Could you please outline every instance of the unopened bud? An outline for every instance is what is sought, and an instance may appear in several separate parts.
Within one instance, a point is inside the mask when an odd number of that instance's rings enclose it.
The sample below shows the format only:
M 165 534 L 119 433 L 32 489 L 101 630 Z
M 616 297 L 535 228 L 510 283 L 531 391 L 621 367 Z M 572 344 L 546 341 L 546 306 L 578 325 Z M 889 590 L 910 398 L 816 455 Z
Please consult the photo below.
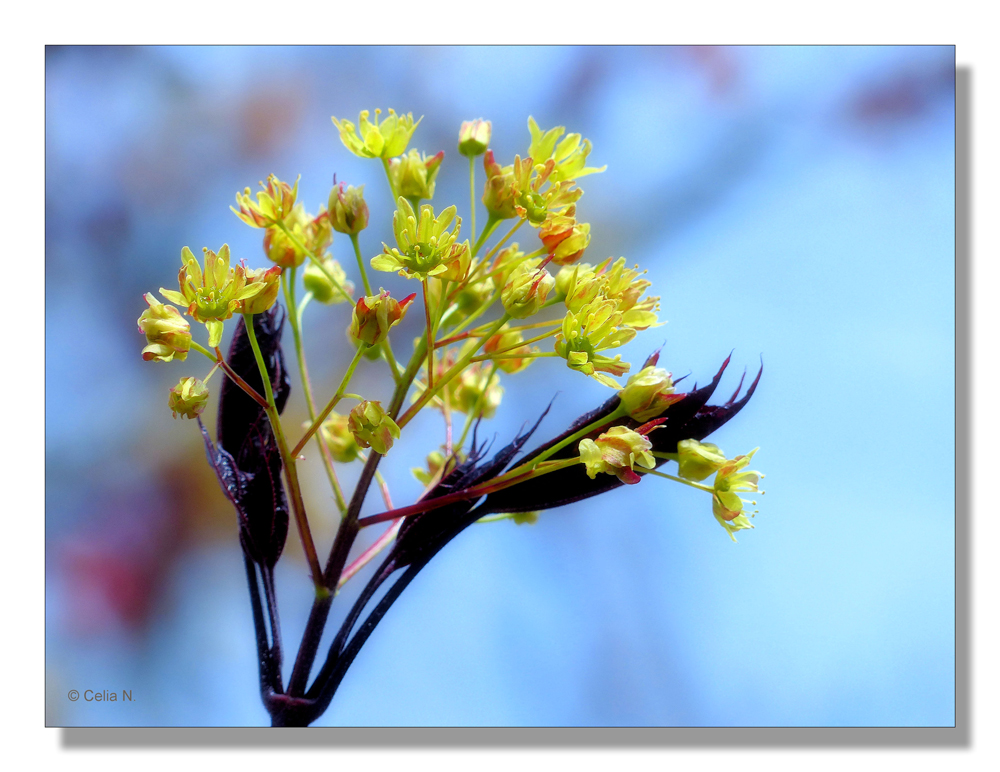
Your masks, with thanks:
M 709 443 L 702 443 L 693 439 L 689 439 L 678 442 L 678 458 L 679 474 L 682 478 L 694 481 L 701 481 L 719 470 L 726 462 L 726 457 L 716 445 Z
M 140 332 L 145 333 L 148 345 L 142 350 L 142 356 L 145 361 L 157 361 L 168 362 L 174 359 L 181 361 L 186 359 L 192 339 L 189 323 L 183 318 L 176 307 L 158 302 L 153 293 L 146 293 L 144 297 L 149 307 L 137 320 Z
M 536 313 L 544 304 L 548 295 L 554 287 L 556 280 L 544 269 L 531 269 L 522 263 L 512 271 L 501 293 L 501 301 L 505 310 L 512 318 L 519 319 L 526 318 Z
M 471 158 L 483 154 L 489 146 L 492 126 L 489 120 L 477 119 L 473 121 L 463 122 L 460 127 L 458 149 L 460 154 Z
M 383 409 L 380 402 L 363 400 L 349 412 L 349 428 L 359 445 L 363 448 L 371 447 L 374 451 L 384 456 L 392 446 L 394 439 L 401 437 L 399 428 Z
M 391 298 L 389 292 L 380 288 L 380 295 L 363 297 L 358 300 L 354 310 L 350 328 L 350 335 L 356 340 L 371 346 L 378 344 L 385 340 L 390 329 L 404 317 L 408 306 L 415 297 L 415 292 L 401 301 Z
M 356 188 L 342 183 L 332 188 L 328 202 L 328 208 L 329 216 L 333 229 L 344 234 L 356 234 L 368 226 L 369 211 L 363 195 L 363 185 Z
M 337 261 L 332 258 L 326 258 L 321 267 L 311 262 L 306 268 L 303 275 L 305 289 L 313 294 L 314 299 L 326 305 L 330 305 L 353 300 L 354 285 L 346 277 L 346 273 Z
M 168 400 L 168 406 L 171 410 L 175 419 L 179 416 L 191 419 L 195 418 L 203 413 L 209 397 L 209 392 L 204 382 L 194 377 L 186 377 L 179 380 L 177 385 L 171 388 Z
M 643 369 L 629 378 L 624 388 L 619 392 L 619 396 L 630 417 L 638 422 L 645 422 L 660 415 L 672 404 L 682 399 L 684 394 L 674 394 L 674 385 L 670 373 L 664 369 L 651 366 Z

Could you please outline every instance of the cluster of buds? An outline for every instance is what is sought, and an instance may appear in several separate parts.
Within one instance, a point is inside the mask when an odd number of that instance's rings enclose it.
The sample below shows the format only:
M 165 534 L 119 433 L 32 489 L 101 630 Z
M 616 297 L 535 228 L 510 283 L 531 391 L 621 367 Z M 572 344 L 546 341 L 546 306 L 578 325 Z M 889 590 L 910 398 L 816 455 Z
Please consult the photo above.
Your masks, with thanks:
M 399 301 L 391 297 L 389 292 L 380 288 L 379 295 L 362 297 L 357 302 L 353 312 L 349 333 L 352 338 L 359 343 L 369 346 L 378 345 L 387 338 L 390 329 L 404 318 L 407 308 L 417 295 L 414 293 Z
M 748 501 L 738 496 L 739 492 L 759 492 L 758 484 L 764 475 L 756 470 L 745 470 L 758 448 L 744 455 L 739 455 L 730 461 L 716 445 L 695 440 L 684 440 L 678 443 L 678 474 L 685 479 L 700 482 L 714 473 L 715 477 L 712 487 L 712 503 L 714 516 L 735 541 L 733 534 L 737 531 L 754 527 L 745 513 L 746 504 L 756 505 L 756 501 Z
M 469 253 L 469 242 L 457 243 L 461 220 L 456 214 L 456 206 L 450 206 L 436 216 L 431 205 L 420 205 L 419 219 L 407 199 L 400 197 L 397 202 L 398 208 L 393 217 L 393 229 L 398 247 L 392 248 L 383 243 L 383 253 L 371 259 L 371 266 L 376 270 L 388 272 L 396 271 L 402 276 L 424 279 L 446 273 L 457 263 L 468 265 L 468 258 L 462 253 Z M 448 230 L 453 221 L 455 226 Z
M 656 461 L 650 452 L 652 445 L 648 437 L 641 433 L 622 426 L 613 426 L 608 431 L 601 434 L 596 440 L 586 439 L 581 440 L 578 446 L 581 462 L 585 464 L 587 474 L 592 480 L 600 473 L 614 474 L 624 484 L 637 484 L 641 478 L 634 470 L 636 466 L 646 469 L 654 469 Z
M 369 111 L 360 111 L 357 128 L 350 120 L 331 118 L 339 131 L 340 139 L 346 148 L 358 157 L 389 159 L 403 153 L 421 119 L 414 121 L 411 112 L 404 115 L 397 115 L 393 109 L 389 109 L 387 117 L 379 124 L 380 109 L 376 109 L 374 122 L 369 121 Z
M 392 160 L 389 165 L 389 177 L 396 194 L 409 200 L 418 199 L 433 199 L 436 178 L 444 157 L 443 151 L 429 157 L 413 149 L 406 154 Z
M 363 400 L 351 410 L 348 416 L 348 428 L 361 448 L 371 448 L 381 455 L 387 454 L 395 439 L 400 439 L 400 430 L 398 426 L 382 407 L 379 401 L 373 401 Z

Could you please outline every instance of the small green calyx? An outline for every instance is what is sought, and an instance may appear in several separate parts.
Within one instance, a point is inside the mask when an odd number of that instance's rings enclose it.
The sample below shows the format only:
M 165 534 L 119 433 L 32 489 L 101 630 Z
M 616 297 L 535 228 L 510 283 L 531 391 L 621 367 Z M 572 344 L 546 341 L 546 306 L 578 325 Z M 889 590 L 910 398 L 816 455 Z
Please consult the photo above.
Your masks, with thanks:
M 189 323 L 183 318 L 177 308 L 159 302 L 152 293 L 145 293 L 144 298 L 149 308 L 143 312 L 137 321 L 140 332 L 145 333 L 148 345 L 142 350 L 142 358 L 146 361 L 155 361 L 168 362 L 176 359 L 181 362 L 186 359 L 192 340 Z
M 333 230 L 349 235 L 356 234 L 367 227 L 369 219 L 369 210 L 364 198 L 364 186 L 348 186 L 342 181 L 340 184 L 332 188 L 328 201 L 329 216 Z
M 348 426 L 359 446 L 363 448 L 371 447 L 374 451 L 384 456 L 392 446 L 395 439 L 400 439 L 400 429 L 384 410 L 379 401 L 373 401 L 363 400 L 351 410 L 348 416 L 349 421 Z
M 599 473 L 614 474 L 624 484 L 636 484 L 642 479 L 634 470 L 635 466 L 652 470 L 655 466 L 655 458 L 649 453 L 653 445 L 646 436 L 623 426 L 614 426 L 594 440 L 586 439 L 581 440 L 578 447 L 582 463 L 586 466 L 587 475 L 594 480 Z
M 679 476 L 685 479 L 700 482 L 719 470 L 727 461 L 719 447 L 711 443 L 702 443 L 693 439 L 689 439 L 678 442 L 678 456 Z
M 197 378 L 191 377 L 180 378 L 177 385 L 171 388 L 168 400 L 168 405 L 175 419 L 179 416 L 190 419 L 196 418 L 204 412 L 209 396 L 209 392 L 204 382 Z

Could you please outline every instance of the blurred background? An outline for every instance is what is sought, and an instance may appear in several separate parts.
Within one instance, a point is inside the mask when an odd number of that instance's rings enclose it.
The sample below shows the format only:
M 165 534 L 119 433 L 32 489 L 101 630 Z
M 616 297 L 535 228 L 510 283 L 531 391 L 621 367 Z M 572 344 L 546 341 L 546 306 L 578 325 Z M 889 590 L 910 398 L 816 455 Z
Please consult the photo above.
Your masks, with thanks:
M 265 266 L 260 238 L 229 211 L 235 192 L 273 173 L 286 180 L 301 174 L 300 198 L 312 212 L 326 200 L 333 178 L 365 186 L 373 223 L 360 239 L 368 257 L 390 238 L 391 202 L 379 163 L 355 158 L 339 143 L 330 115 L 356 120 L 359 109 L 390 108 L 424 117 L 410 146 L 447 153 L 434 201 L 468 214 L 467 163 L 455 150 L 459 122 L 482 116 L 493 121 L 493 148 L 502 164 L 528 149 L 527 116 L 581 133 L 595 145 L 589 162 L 609 170 L 584 179 L 579 218 L 593 225 L 587 261 L 622 255 L 646 268 L 668 325 L 639 335 L 624 353 L 636 365 L 662 344 L 661 366 L 704 384 L 735 348 L 719 400 L 764 361 L 762 384 L 742 414 L 711 438 L 731 455 L 761 446 L 753 465 L 768 474 L 755 525 L 733 544 L 713 519 L 708 496 L 661 479 L 543 514 L 533 527 L 506 522 L 470 527 L 427 567 L 387 615 L 356 661 L 320 725 L 537 725 L 852 726 L 951 725 L 954 720 L 954 49 L 950 47 L 556 48 L 159 48 L 47 48 L 46 348 L 47 722 L 56 725 L 257 725 L 269 720 L 259 700 L 251 618 L 234 514 L 206 463 L 196 423 L 171 419 L 166 392 L 183 375 L 205 376 L 203 362 L 143 363 L 137 323 L 145 292 L 174 286 L 181 247 L 231 245 L 235 258 Z M 610 395 L 606 388 L 545 359 L 505 382 L 506 398 L 486 431 L 504 443 L 557 396 L 537 438 L 550 437 Z M 344 335 L 350 311 L 313 305 L 306 313 L 306 345 L 316 392 L 331 393 L 351 356 Z M 382 465 L 397 505 L 411 502 L 422 488 L 409 472 L 443 436 L 440 417 L 427 413 Z M 312 593 L 294 530 L 277 571 L 286 648 L 297 645 Z M 333 503 L 314 452 L 305 463 L 305 492 L 319 550 L 325 555 L 336 524 Z M 376 399 L 389 395 L 385 365 L 363 362 L 356 389 Z M 69 690 L 133 690 L 132 703 L 69 702 Z M 286 418 L 294 424 L 307 416 L 295 375 Z M 332 251 L 359 285 L 348 240 L 338 236 Z M 398 276 L 373 278 L 396 293 L 413 290 Z M 415 316 L 395 339 L 398 353 L 418 328 Z M 373 492 L 364 512 L 383 510 Z

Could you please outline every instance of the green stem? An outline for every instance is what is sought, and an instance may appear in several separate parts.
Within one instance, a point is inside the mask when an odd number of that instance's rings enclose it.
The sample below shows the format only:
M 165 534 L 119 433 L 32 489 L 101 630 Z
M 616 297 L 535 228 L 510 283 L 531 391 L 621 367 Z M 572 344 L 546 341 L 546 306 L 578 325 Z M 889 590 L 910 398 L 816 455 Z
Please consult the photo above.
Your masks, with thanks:
M 294 460 L 295 456 L 289 454 L 285 437 L 275 403 L 269 375 L 256 337 L 253 322 L 253 315 L 244 313 L 245 326 L 265 388 L 265 394 L 268 406 L 266 410 L 276 440 L 278 444 L 286 479 L 291 497 L 293 510 L 303 546 L 311 570 L 315 591 L 318 597 L 329 593 L 323 583 L 323 577 L 304 506 Z
M 337 391 L 320 414 L 313 421 L 309 428 L 293 449 L 293 456 L 297 456 L 308 441 L 320 427 L 329 414 L 344 396 L 348 384 L 360 359 L 366 348 L 365 346 L 359 346 L 345 374 Z
M 511 318 L 506 312 L 494 325 L 489 335 L 479 341 L 479 345 L 472 348 L 451 367 L 444 375 L 438 383 L 431 389 L 430 385 L 420 397 L 406 412 L 397 423 L 401 430 L 419 411 L 426 404 L 451 380 L 465 367 L 483 344 L 487 340 Z
M 382 161 L 383 166 L 389 186 L 390 192 L 394 207 L 399 205 L 397 203 L 398 196 L 395 189 L 389 168 L 390 164 L 388 159 L 383 158 Z
M 490 214 L 487 223 L 483 231 L 475 242 L 472 251 L 472 256 L 474 257 L 482 246 L 485 241 L 497 226 L 502 219 L 491 213 Z
M 642 474 L 650 474 L 684 484 L 697 489 L 711 493 L 714 493 L 714 488 L 678 477 L 656 470 L 639 468 L 635 470 Z
M 353 232 L 350 236 L 359 268 L 365 290 L 366 296 L 372 296 L 373 294 L 369 281 L 363 259 L 359 244 L 358 235 Z
M 549 458 L 563 448 L 585 437 L 593 431 L 606 425 L 611 422 L 628 414 L 627 409 L 621 404 L 612 413 L 588 424 L 573 434 L 557 443 L 536 457 L 521 465 L 530 469 Z M 522 467 L 516 467 L 512 472 Z
M 301 334 L 301 312 L 304 308 L 304 304 L 297 314 L 289 314 L 296 354 L 304 394 L 311 421 L 316 419 L 315 408 Z M 342 515 L 346 510 L 346 502 L 334 467 L 331 453 L 322 434 L 317 432 L 316 437 L 328 479 L 332 488 L 337 506 Z M 282 274 L 282 283 L 286 301 L 286 306 L 290 309 L 295 307 L 295 285 L 296 269 L 292 268 L 288 277 Z
M 434 348 L 433 337 L 434 331 L 431 318 L 426 279 L 421 279 L 421 284 L 425 311 L 426 333 L 428 343 L 427 348 L 427 380 L 429 389 L 433 388 L 434 382 L 433 364 L 434 354 Z
M 476 240 L 475 234 L 476 228 L 475 218 L 476 214 L 475 167 L 475 157 L 470 155 L 469 160 L 470 198 L 470 213 L 471 227 L 470 240 L 475 244 Z

